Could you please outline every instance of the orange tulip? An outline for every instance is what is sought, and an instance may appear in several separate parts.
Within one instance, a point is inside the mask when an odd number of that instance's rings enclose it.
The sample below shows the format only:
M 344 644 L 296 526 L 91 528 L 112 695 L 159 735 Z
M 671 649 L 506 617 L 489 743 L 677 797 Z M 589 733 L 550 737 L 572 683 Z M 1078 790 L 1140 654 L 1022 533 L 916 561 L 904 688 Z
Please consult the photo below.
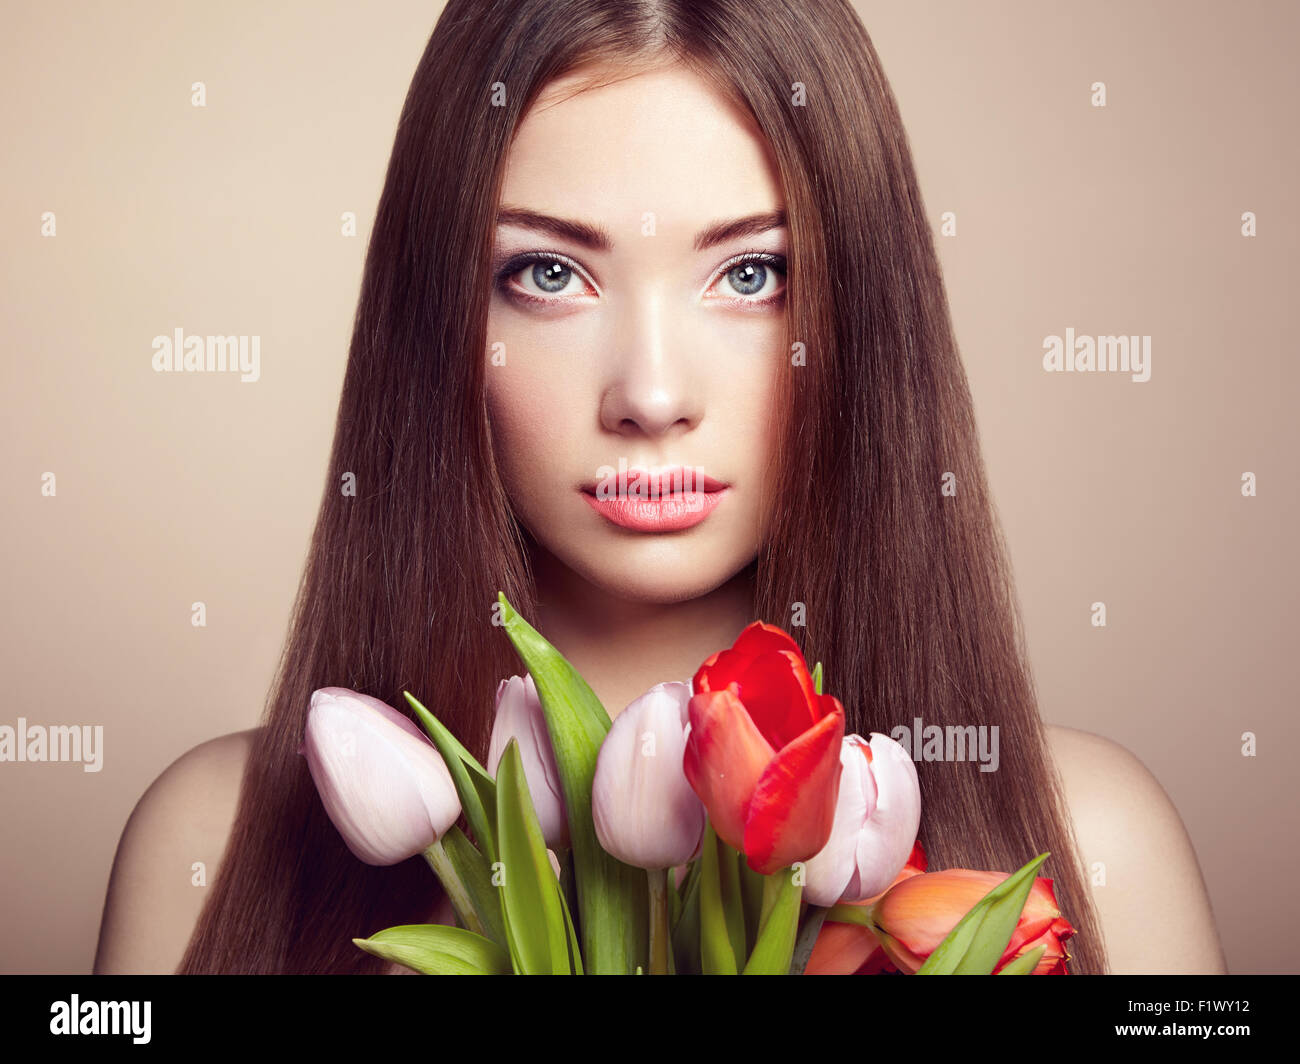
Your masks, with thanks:
M 1008 873 L 957 869 L 915 875 L 891 887 L 872 907 L 872 922 L 877 940 L 891 963 L 905 973 L 913 974 L 960 920 L 992 888 L 1008 878 Z M 1060 912 L 1050 878 L 1038 877 L 1034 882 L 1019 921 L 1004 952 L 994 970 L 994 974 L 1013 959 L 1040 946 L 1047 947 L 1032 974 L 1068 974 L 1065 941 L 1076 932 Z

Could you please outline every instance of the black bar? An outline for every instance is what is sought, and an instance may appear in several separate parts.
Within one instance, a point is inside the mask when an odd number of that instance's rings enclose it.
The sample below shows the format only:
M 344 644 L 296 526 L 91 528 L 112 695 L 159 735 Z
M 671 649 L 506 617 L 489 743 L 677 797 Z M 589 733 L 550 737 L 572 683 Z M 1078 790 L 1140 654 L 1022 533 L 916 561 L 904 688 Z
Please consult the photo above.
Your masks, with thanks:
M 182 1049 L 246 1051 L 272 1048 L 374 1051 L 490 1052 L 509 1044 L 534 1044 L 552 1051 L 619 1053 L 645 1048 L 678 1054 L 716 1046 L 728 1054 L 770 1051 L 787 1043 L 796 1051 L 829 1051 L 846 1040 L 860 1041 L 860 1051 L 984 1046 L 996 1053 L 1063 1047 L 1176 1045 L 1180 1053 L 1196 1043 L 1219 1053 L 1263 1035 L 1283 1036 L 1294 1016 L 1298 976 L 1184 976 L 974 978 L 816 978 L 690 980 L 644 977 L 534 981 L 502 977 L 495 980 L 361 977 L 113 976 L 5 976 L 0 982 L 0 1015 L 6 1051 L 18 1047 L 45 1051 L 72 1046 L 82 1051 L 173 1052 Z M 80 1033 L 90 1014 L 110 1020 L 127 1016 L 126 1008 L 102 1010 L 101 1002 L 135 1002 L 140 1030 L 149 1004 L 147 1042 L 129 1033 Z M 78 1033 L 53 1033 L 51 1025 L 70 1018 L 75 994 Z M 1211 1034 L 1178 1032 L 1209 1025 Z

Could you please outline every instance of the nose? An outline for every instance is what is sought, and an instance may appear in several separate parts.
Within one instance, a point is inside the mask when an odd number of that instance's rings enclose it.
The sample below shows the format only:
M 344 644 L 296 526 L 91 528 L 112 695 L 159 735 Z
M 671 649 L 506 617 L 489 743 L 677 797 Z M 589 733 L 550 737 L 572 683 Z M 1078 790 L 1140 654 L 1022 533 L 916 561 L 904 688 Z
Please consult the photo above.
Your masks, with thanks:
M 608 378 L 601 393 L 600 422 L 605 430 L 624 436 L 640 435 L 653 436 L 689 431 L 697 425 L 703 414 L 704 399 L 697 375 L 691 370 L 691 344 L 669 325 L 670 316 L 680 323 L 686 315 L 672 314 L 662 293 L 650 290 L 619 313 L 613 322 L 617 338 L 613 345 Z

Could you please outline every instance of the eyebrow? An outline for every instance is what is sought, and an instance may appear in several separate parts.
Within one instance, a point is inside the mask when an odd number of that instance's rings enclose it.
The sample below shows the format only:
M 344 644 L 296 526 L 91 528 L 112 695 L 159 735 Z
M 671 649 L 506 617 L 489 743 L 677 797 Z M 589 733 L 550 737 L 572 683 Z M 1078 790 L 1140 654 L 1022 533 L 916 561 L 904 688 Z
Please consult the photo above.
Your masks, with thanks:
M 558 238 L 566 239 L 592 250 L 611 251 L 614 243 L 608 233 L 602 228 L 578 221 L 560 218 L 520 208 L 503 207 L 497 213 L 497 225 L 514 225 L 547 233 Z M 703 251 L 728 241 L 783 227 L 787 224 L 786 212 L 781 209 L 713 223 L 694 237 L 695 251 Z

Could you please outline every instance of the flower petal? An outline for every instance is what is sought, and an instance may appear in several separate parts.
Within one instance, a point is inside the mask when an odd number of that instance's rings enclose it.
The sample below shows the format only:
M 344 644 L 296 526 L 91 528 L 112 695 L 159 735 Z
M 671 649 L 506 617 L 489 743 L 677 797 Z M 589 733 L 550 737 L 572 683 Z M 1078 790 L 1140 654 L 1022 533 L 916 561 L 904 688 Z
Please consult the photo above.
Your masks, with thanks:
M 672 682 L 657 685 L 617 715 L 600 748 L 592 788 L 592 814 L 598 841 L 603 849 L 625 863 L 639 868 L 654 869 L 673 867 L 689 861 L 700 847 L 705 823 L 705 808 L 684 777 L 683 765 L 686 742 L 682 722 L 682 706 L 690 701 L 689 684 Z
M 692 788 L 704 804 L 717 835 L 738 850 L 744 850 L 745 826 L 750 800 L 759 781 L 776 754 L 761 734 L 733 690 L 729 688 L 720 691 L 696 693 L 689 702 L 690 728 L 683 757 L 683 770 Z
M 450 774 L 435 747 L 404 717 L 390 706 L 381 711 L 376 700 L 345 689 L 329 688 L 313 692 L 302 749 L 326 812 L 355 856 L 370 865 L 392 865 L 420 853 L 451 827 L 460 816 L 461 808 Z
M 738 677 L 759 654 L 788 651 L 800 654 L 798 646 L 788 634 L 779 627 L 755 620 L 743 630 L 731 647 L 717 652 L 709 657 L 697 671 L 693 679 L 693 691 L 722 690 Z
M 838 708 L 776 754 L 755 786 L 745 825 L 743 850 L 752 869 L 766 875 L 811 857 L 824 847 L 832 832 L 840 782 L 840 756 L 845 724 L 842 708 Z
M 1044 953 L 1031 974 L 1037 975 L 1054 974 L 1069 974 L 1065 963 L 1069 958 L 1064 940 L 1076 933 L 1075 929 L 1062 917 L 1056 919 L 1035 938 L 1024 941 L 1017 947 L 1010 946 L 999 963 L 998 969 L 1018 956 L 1030 952 L 1040 946 L 1045 947 Z
M 872 931 L 865 926 L 835 922 L 825 922 L 819 932 L 811 954 L 804 970 L 804 975 L 849 975 L 854 973 L 882 950 Z
M 568 849 L 570 842 L 566 806 L 543 709 L 531 674 L 501 680 L 497 690 L 495 716 L 491 735 L 486 768 L 494 778 L 510 738 L 517 738 L 526 783 L 547 847 Z
M 857 836 L 856 871 L 847 885 L 846 900 L 857 900 L 878 894 L 887 888 L 907 862 L 915 843 L 921 816 L 921 801 L 918 776 L 913 759 L 898 742 L 880 733 L 871 733 L 870 745 L 872 753 L 871 772 L 876 784 L 877 798 L 875 806 Z
M 815 724 L 822 715 L 811 677 L 801 656 L 796 650 L 758 655 L 737 676 L 738 695 L 760 731 L 777 751 L 792 742 Z
M 871 769 L 871 748 L 859 735 L 848 735 L 842 741 L 840 787 L 834 815 L 834 824 L 830 838 L 822 850 L 805 862 L 804 900 L 816 905 L 831 906 L 842 900 L 861 900 L 856 894 L 850 899 L 845 899 L 846 888 L 856 882 L 859 836 L 872 814 L 877 803 L 877 789 Z

